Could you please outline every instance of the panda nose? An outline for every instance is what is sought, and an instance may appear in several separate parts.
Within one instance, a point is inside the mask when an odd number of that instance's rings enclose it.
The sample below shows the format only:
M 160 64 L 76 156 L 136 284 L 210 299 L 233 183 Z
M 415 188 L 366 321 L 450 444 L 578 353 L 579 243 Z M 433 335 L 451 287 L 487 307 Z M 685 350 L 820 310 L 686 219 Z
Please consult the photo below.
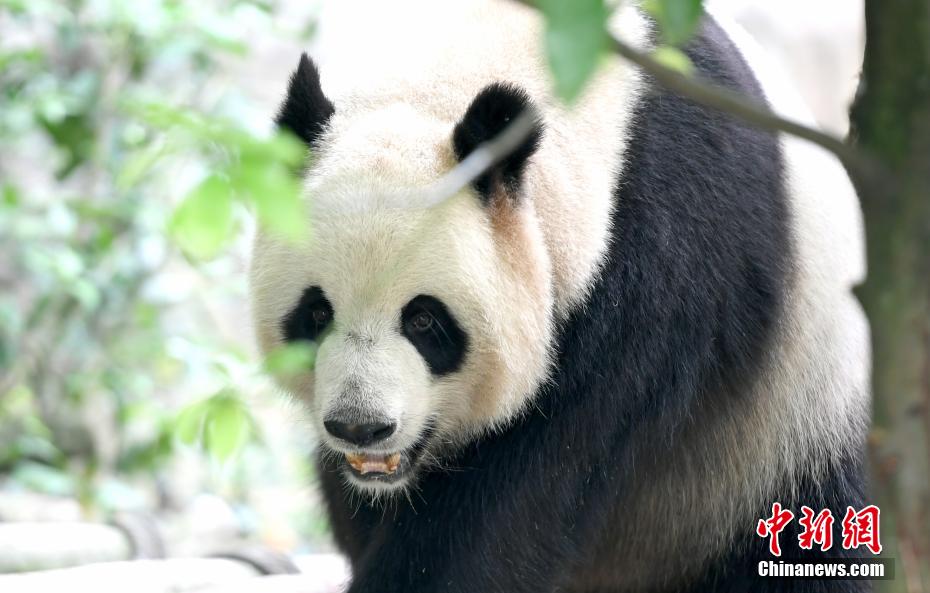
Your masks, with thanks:
M 340 439 L 357 446 L 367 446 L 384 440 L 391 436 L 396 430 L 396 423 L 348 423 L 335 420 L 328 420 L 324 422 L 325 429 L 333 436 Z

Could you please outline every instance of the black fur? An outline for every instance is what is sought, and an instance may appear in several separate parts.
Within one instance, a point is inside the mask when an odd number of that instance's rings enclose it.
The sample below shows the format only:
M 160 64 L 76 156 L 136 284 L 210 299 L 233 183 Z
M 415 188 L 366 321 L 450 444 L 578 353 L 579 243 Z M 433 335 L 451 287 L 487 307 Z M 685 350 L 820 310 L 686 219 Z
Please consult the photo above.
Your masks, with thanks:
M 332 306 L 319 286 L 313 286 L 304 290 L 300 300 L 293 310 L 288 313 L 282 321 L 283 335 L 288 342 L 303 340 L 308 341 L 315 341 L 318 337 L 331 323 L 334 314 Z
M 494 83 L 481 90 L 456 126 L 453 133 L 453 144 L 456 155 L 460 161 L 465 158 L 481 144 L 492 140 L 507 128 L 508 124 L 527 109 L 535 110 L 527 93 L 521 88 L 511 84 Z M 539 147 L 543 136 L 543 123 L 537 118 L 534 127 L 520 145 L 483 175 L 478 178 L 473 184 L 486 203 L 492 197 L 495 183 L 502 183 L 511 190 L 519 183 L 523 171 L 529 159 Z
M 467 336 L 443 303 L 434 297 L 420 294 L 403 307 L 401 314 L 401 332 L 416 348 L 434 375 L 441 376 L 454 372 L 460 368 L 467 349 Z M 418 328 L 415 321 L 419 315 L 424 315 L 430 320 L 428 327 Z
M 579 572 L 601 538 L 611 537 L 609 519 L 633 471 L 633 428 L 646 421 L 667 427 L 667 440 L 674 441 L 675 428 L 708 398 L 743 398 L 772 337 L 791 278 L 792 245 L 787 202 L 782 187 L 782 158 L 777 138 L 655 87 L 639 106 L 616 195 L 611 242 L 601 274 L 584 306 L 577 309 L 560 329 L 554 377 L 539 393 L 533 408 L 506 430 L 469 445 L 444 469 L 422 474 L 412 497 L 386 505 L 348 499 L 336 469 L 321 462 L 323 482 L 336 539 L 351 557 L 355 576 L 349 593 L 516 592 L 591 591 L 578 587 Z M 699 74 L 723 86 L 763 99 L 755 79 L 718 26 L 708 18 L 686 50 Z M 735 542 L 733 556 L 722 560 L 692 591 L 755 591 L 744 570 L 763 549 L 747 524 L 745 541 Z M 830 480 L 807 483 L 801 495 L 811 507 L 861 505 L 861 467 L 853 461 L 836 466 Z M 817 591 L 862 591 L 867 587 L 860 581 L 820 583 Z M 766 591 L 812 591 L 796 581 L 765 581 Z M 787 490 L 774 500 L 793 501 Z
M 323 132 L 330 118 L 335 112 L 333 104 L 324 94 L 321 87 L 319 73 L 313 61 L 304 52 L 301 56 L 297 70 L 291 75 L 286 97 L 279 110 L 276 122 L 279 126 L 290 130 L 309 146 L 313 145 Z

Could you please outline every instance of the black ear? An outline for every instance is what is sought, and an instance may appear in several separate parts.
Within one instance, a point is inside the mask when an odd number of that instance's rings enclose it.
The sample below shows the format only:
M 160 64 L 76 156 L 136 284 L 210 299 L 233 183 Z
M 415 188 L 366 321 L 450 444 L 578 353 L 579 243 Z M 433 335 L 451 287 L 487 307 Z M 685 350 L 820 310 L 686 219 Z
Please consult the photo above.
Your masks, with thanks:
M 453 133 L 453 144 L 457 158 L 461 161 L 481 144 L 494 138 L 525 110 L 535 110 L 528 94 L 521 88 L 515 85 L 504 83 L 494 83 L 481 90 L 456 126 Z M 503 184 L 508 188 L 515 188 L 520 182 L 525 165 L 541 144 L 544 127 L 538 116 L 531 132 L 516 148 L 475 181 L 475 187 L 485 200 L 490 199 L 496 184 Z
M 276 121 L 279 126 L 290 130 L 309 145 L 315 142 L 323 132 L 328 121 L 335 111 L 332 103 L 323 93 L 320 83 L 319 73 L 313 61 L 304 52 L 301 56 L 298 68 L 291 76 L 286 97 L 279 110 Z

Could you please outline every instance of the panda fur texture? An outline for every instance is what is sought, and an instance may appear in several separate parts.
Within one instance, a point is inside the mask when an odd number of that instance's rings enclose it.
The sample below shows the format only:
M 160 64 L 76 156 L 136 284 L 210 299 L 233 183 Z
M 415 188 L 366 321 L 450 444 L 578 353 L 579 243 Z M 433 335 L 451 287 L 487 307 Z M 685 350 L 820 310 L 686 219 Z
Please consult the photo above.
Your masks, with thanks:
M 537 13 L 510 1 L 364 3 L 365 22 L 339 34 L 337 43 L 376 48 L 371 54 L 333 51 L 322 72 L 304 55 L 277 118 L 313 149 L 305 177 L 310 237 L 298 246 L 258 233 L 252 265 L 253 308 L 258 341 L 265 352 L 292 340 L 310 340 L 319 345 L 315 370 L 282 381 L 320 435 L 319 468 L 334 535 L 353 565 L 351 592 L 868 591 L 865 581 L 756 580 L 756 562 L 771 557 L 754 527 L 776 501 L 800 514 L 800 506 L 831 509 L 835 517 L 865 504 L 862 454 L 868 418 L 869 341 L 865 320 L 849 290 L 864 274 L 858 203 L 845 171 L 831 155 L 802 141 L 758 130 L 668 92 L 619 59 L 607 60 L 571 110 L 553 97 L 541 46 L 543 25 Z M 809 118 L 783 81 L 736 29 L 708 15 L 685 50 L 699 75 L 797 119 Z M 469 187 L 437 205 L 424 205 L 419 198 L 467 154 L 527 108 L 537 115 L 537 127 L 524 143 Z M 610 23 L 614 33 L 643 49 L 654 43 L 651 25 L 636 8 L 623 8 Z M 855 555 L 835 545 L 827 554 L 799 550 L 791 527 L 780 536 L 784 558 Z

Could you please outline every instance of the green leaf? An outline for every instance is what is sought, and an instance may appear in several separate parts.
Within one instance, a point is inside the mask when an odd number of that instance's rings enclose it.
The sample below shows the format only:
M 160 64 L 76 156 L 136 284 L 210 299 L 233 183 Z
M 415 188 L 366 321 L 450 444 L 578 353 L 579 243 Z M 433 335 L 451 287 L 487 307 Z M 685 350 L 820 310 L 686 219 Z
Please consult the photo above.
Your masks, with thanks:
M 659 46 L 652 53 L 652 57 L 659 63 L 668 68 L 676 71 L 686 76 L 690 76 L 693 72 L 693 65 L 689 57 L 677 48 L 670 46 Z
M 233 38 L 218 31 L 205 31 L 204 36 L 211 46 L 222 51 L 225 51 L 240 57 L 248 54 L 248 45 L 244 42 Z
M 13 14 L 18 14 L 24 12 L 28 6 L 27 0 L 0 0 L 0 7 L 9 10 Z
M 299 179 L 279 162 L 270 162 L 266 159 L 252 158 L 242 162 L 239 168 L 234 174 L 233 182 L 241 197 L 254 205 L 260 224 L 269 231 L 289 240 L 299 240 L 305 235 L 308 220 L 301 196 Z
M 102 299 L 100 291 L 95 284 L 83 278 L 78 278 L 73 281 L 69 287 L 70 294 L 76 298 L 86 312 L 96 310 Z
M 200 439 L 203 431 L 203 427 L 207 410 L 207 400 L 191 404 L 183 408 L 176 418 L 174 424 L 174 431 L 175 437 L 183 443 L 189 446 L 195 445 Z
M 40 122 L 57 147 L 61 149 L 65 156 L 65 163 L 54 173 L 59 180 L 67 177 L 77 168 L 86 162 L 91 155 L 96 136 L 99 131 L 90 113 L 65 114 L 61 119 L 51 119 L 40 116 Z
M 173 128 L 178 128 L 196 135 L 208 136 L 209 126 L 206 119 L 203 115 L 193 111 L 158 102 L 126 99 L 121 104 L 122 108 L 129 114 L 140 119 L 144 123 L 155 128 L 165 130 Z
M 15 207 L 19 205 L 21 200 L 18 189 L 12 183 L 4 183 L 2 190 L 2 197 L 0 200 L 4 206 L 11 207 Z
M 272 375 L 280 377 L 291 377 L 313 369 L 316 360 L 317 346 L 312 342 L 302 341 L 279 347 L 269 353 L 264 362 L 265 371 Z
M 306 145 L 294 134 L 286 130 L 279 131 L 269 140 L 261 143 L 257 148 L 265 155 L 277 160 L 290 167 L 299 167 L 305 159 L 307 152 Z
M 174 213 L 169 224 L 169 233 L 184 251 L 195 258 L 205 259 L 215 256 L 231 237 L 234 225 L 231 188 L 226 181 L 212 174 L 191 191 Z
M 231 395 L 227 394 L 215 396 L 211 398 L 206 426 L 206 445 L 209 452 L 220 461 L 224 461 L 241 448 L 248 440 L 251 434 L 251 418 L 241 401 Z
M 642 6 L 655 20 L 659 27 L 662 38 L 668 44 L 677 46 L 683 44 L 691 38 L 698 24 L 703 13 L 702 6 L 704 0 L 644 0 Z
M 144 177 L 164 155 L 168 152 L 161 143 L 156 143 L 134 152 L 127 160 L 119 171 L 116 180 L 117 188 L 124 190 L 131 188 L 141 181 Z
M 603 0 L 539 0 L 539 6 L 546 18 L 547 25 L 545 37 L 547 54 L 551 70 L 555 80 L 556 94 L 567 103 L 571 103 L 578 97 L 587 81 L 595 71 L 602 53 L 607 49 L 609 37 L 607 29 L 608 10 Z
M 4 413 L 11 416 L 18 415 L 33 414 L 33 407 L 35 398 L 32 390 L 25 383 L 19 383 L 4 394 Z

